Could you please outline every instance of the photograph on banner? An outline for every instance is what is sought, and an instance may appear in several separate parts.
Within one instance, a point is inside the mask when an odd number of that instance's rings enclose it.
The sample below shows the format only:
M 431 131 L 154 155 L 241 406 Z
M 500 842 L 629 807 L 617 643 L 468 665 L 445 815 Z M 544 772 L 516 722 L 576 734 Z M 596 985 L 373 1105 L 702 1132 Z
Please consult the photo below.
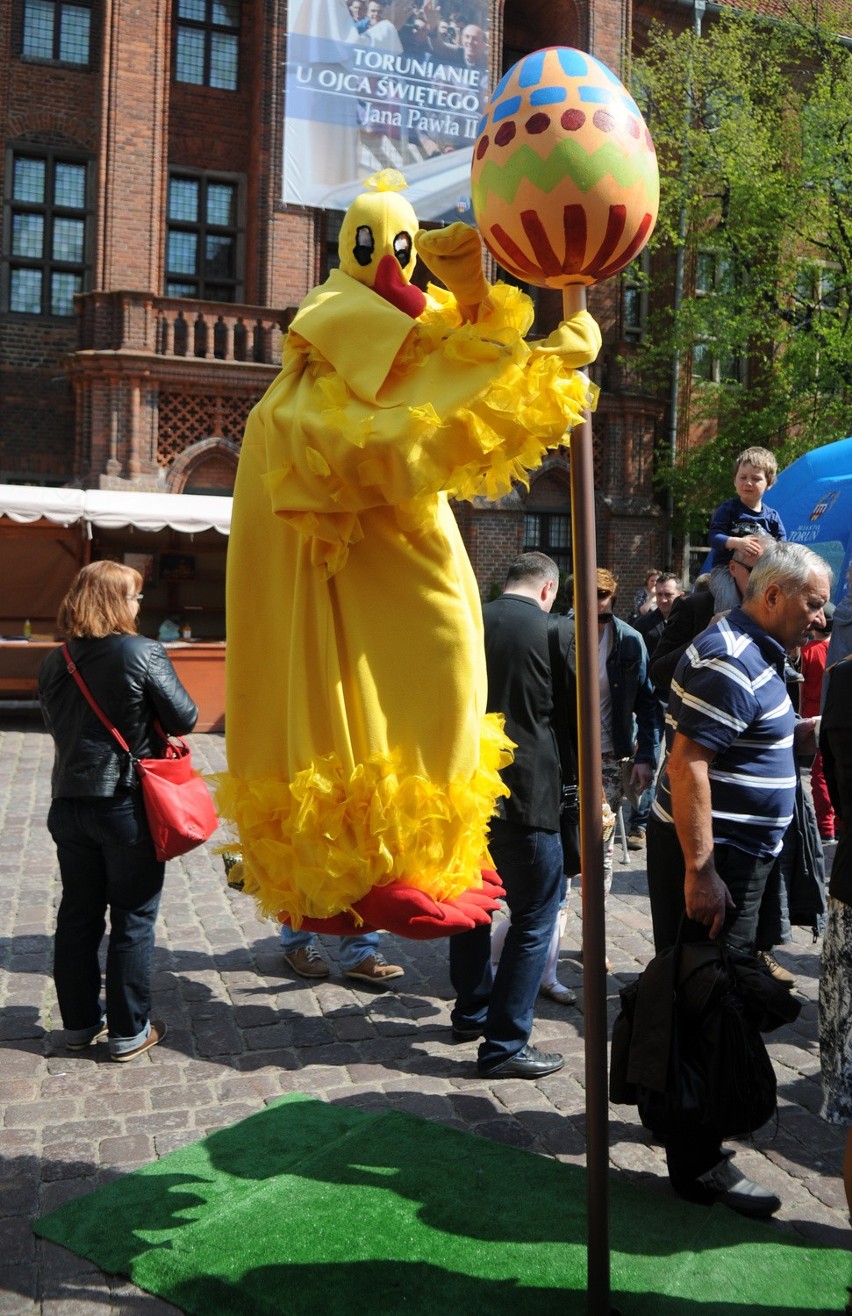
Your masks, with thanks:
M 401 171 L 409 184 L 407 195 L 421 220 L 470 218 L 470 171 L 472 147 L 490 93 L 488 0 L 380 0 L 292 0 L 289 6 L 285 94 L 283 202 L 344 211 L 361 190 L 366 176 L 389 167 Z

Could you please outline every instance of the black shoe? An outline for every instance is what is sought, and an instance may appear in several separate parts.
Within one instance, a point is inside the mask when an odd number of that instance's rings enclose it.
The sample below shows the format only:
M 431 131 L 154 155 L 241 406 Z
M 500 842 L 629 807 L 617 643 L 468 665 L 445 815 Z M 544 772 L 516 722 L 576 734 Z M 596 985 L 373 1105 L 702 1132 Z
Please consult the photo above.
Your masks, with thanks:
M 767 1218 L 780 1209 L 782 1202 L 775 1194 L 743 1175 L 733 1164 L 731 1159 L 725 1158 L 710 1170 L 697 1178 L 691 1186 L 680 1194 L 685 1197 L 709 1205 L 718 1203 L 726 1206 L 742 1215 L 757 1218 Z
M 468 1028 L 452 1026 L 451 1033 L 453 1041 L 460 1042 L 473 1041 L 479 1039 L 482 1035 L 483 1031 L 482 1027 L 473 1026 Z
M 504 1061 L 490 1067 L 479 1064 L 478 1069 L 479 1076 L 485 1078 L 515 1078 L 536 1079 L 560 1070 L 565 1063 L 561 1054 L 540 1052 L 531 1045 L 527 1045 L 518 1052 Z

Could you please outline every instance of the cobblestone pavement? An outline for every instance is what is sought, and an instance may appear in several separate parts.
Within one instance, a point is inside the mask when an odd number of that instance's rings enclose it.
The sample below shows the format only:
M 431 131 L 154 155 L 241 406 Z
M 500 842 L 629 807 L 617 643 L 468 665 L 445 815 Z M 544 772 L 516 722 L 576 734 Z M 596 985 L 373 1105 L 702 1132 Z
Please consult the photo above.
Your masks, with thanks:
M 0 869 L 3 903 L 0 945 L 0 1113 L 0 1312 L 92 1316 L 106 1308 L 149 1316 L 175 1309 L 32 1234 L 32 1217 L 253 1113 L 283 1093 L 297 1091 L 364 1109 L 400 1109 L 544 1155 L 581 1164 L 584 1160 L 584 1058 L 581 967 L 573 957 L 580 943 L 579 905 L 573 900 L 562 952 L 561 978 L 579 992 L 578 1010 L 540 1000 L 533 1037 L 535 1045 L 565 1053 L 565 1069 L 538 1082 L 480 1080 L 475 1073 L 475 1044 L 451 1044 L 446 943 L 385 938 L 384 951 L 407 970 L 390 991 L 347 984 L 338 971 L 333 938 L 325 944 L 333 976 L 315 985 L 294 977 L 283 962 L 273 925 L 257 921 L 251 900 L 227 890 L 211 845 L 169 865 L 155 952 L 154 1013 L 170 1026 L 166 1042 L 127 1067 L 109 1063 L 105 1046 L 75 1056 L 64 1051 L 49 965 L 59 875 L 46 825 L 52 745 L 35 712 L 0 711 Z M 818 949 L 801 929 L 778 958 L 796 973 L 805 1004 L 795 1025 L 771 1036 L 770 1048 L 779 1078 L 780 1125 L 739 1146 L 738 1165 L 779 1193 L 785 1205 L 773 1226 L 848 1248 L 851 1237 L 839 1173 L 845 1132 L 819 1120 L 820 1089 L 816 1018 Z M 610 1013 L 617 1013 L 618 988 L 638 972 L 653 952 L 641 853 L 622 866 L 617 848 L 614 887 L 607 905 Z M 639 1124 L 633 1108 L 611 1108 L 611 1160 L 614 1172 L 669 1193 L 662 1153 Z M 191 738 L 199 767 L 210 772 L 223 767 L 223 738 L 212 735 Z

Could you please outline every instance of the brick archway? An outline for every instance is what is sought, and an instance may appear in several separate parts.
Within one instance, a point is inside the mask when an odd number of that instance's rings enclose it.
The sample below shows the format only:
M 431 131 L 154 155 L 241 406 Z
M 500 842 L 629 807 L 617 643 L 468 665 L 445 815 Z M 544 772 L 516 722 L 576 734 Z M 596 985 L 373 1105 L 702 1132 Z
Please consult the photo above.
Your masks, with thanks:
M 193 444 L 182 452 L 173 462 L 168 476 L 167 485 L 169 492 L 189 494 L 207 494 L 232 495 L 239 455 L 239 446 L 228 440 L 217 438 L 207 438 Z

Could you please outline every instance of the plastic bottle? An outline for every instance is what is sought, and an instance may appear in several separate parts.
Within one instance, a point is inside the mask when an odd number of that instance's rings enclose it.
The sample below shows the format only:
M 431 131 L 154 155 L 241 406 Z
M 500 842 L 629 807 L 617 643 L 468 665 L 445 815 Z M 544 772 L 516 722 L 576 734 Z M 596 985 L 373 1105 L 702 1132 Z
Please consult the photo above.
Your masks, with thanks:
M 23 625 L 23 635 L 26 640 L 30 640 L 32 633 L 32 628 L 30 620 L 26 619 Z

